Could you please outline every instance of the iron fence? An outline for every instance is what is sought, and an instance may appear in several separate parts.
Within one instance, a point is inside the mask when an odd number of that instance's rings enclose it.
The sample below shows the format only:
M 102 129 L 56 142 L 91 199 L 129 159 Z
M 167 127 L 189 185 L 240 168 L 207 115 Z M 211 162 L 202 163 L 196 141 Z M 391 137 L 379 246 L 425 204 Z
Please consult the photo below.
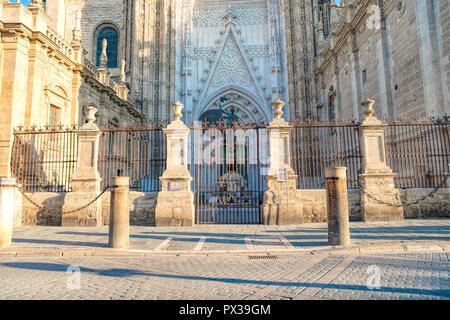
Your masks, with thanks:
M 46 127 L 41 128 L 33 127 L 27 130 L 20 127 L 14 131 L 14 138 L 11 159 L 11 171 L 13 176 L 22 187 L 25 192 L 67 192 L 71 191 L 70 184 L 70 179 L 75 169 L 77 154 L 77 131 L 75 126 L 65 128 L 61 126 L 54 128 Z
M 324 169 L 328 167 L 344 166 L 347 167 L 347 175 L 357 181 L 362 163 L 362 156 L 359 135 L 357 130 L 358 124 L 339 124 L 315 123 L 311 121 L 302 122 L 298 119 L 292 123 L 293 127 L 291 138 L 291 165 L 298 176 L 298 187 L 301 189 L 325 189 L 325 174 Z M 348 189 L 356 189 L 357 187 L 353 182 L 348 181 Z
M 268 140 L 264 122 L 257 123 L 225 125 L 219 121 L 218 125 L 205 123 L 195 126 L 191 124 L 191 132 L 188 142 L 189 147 L 188 154 L 188 168 L 193 178 L 192 187 L 195 196 L 194 200 L 196 211 L 196 223 L 203 224 L 213 223 L 218 224 L 258 224 L 263 222 L 262 209 L 263 193 L 266 188 L 264 179 L 269 165 Z
M 264 176 L 269 165 L 267 130 L 263 124 L 250 124 L 246 126 L 191 126 L 188 148 L 189 169 L 193 178 L 192 186 L 197 206 L 204 211 L 204 221 L 210 221 L 213 209 L 224 205 L 219 202 L 228 197 L 233 201 L 238 194 L 229 186 L 243 177 L 247 184 L 246 198 L 259 200 L 245 202 L 248 208 L 259 201 L 265 186 Z M 11 158 L 11 172 L 25 192 L 71 192 L 70 180 L 76 167 L 77 155 L 77 128 L 73 126 L 68 128 L 60 126 L 56 128 L 19 128 L 15 130 Z M 391 122 L 386 128 L 386 150 L 387 162 L 396 174 L 395 186 L 399 188 L 435 188 L 450 170 L 450 124 L 448 120 L 409 123 Z M 298 176 L 298 186 L 302 189 L 325 189 L 324 168 L 336 166 L 347 166 L 350 180 L 347 187 L 355 189 L 362 163 L 362 153 L 357 128 L 359 124 L 332 124 L 294 121 L 291 139 L 291 165 Z M 109 185 L 113 176 L 130 176 L 131 190 L 144 192 L 161 191 L 161 184 L 159 179 L 166 167 L 166 137 L 162 130 L 164 123 L 139 127 L 117 128 L 105 127 L 101 129 L 98 169 L 102 178 L 102 187 Z M 217 148 L 218 136 L 224 144 Z M 233 178 L 231 172 L 236 172 Z
M 445 174 L 449 172 L 450 154 L 450 122 L 446 121 L 438 122 L 429 121 L 420 123 L 410 123 L 394 122 L 389 124 L 386 128 L 385 134 L 386 140 L 386 155 L 388 164 L 396 174 L 394 181 L 397 188 L 434 188 L 445 178 Z
M 166 167 L 166 140 L 163 130 L 163 122 L 156 125 L 148 124 L 142 127 L 115 128 L 107 127 L 102 128 L 102 134 L 100 139 L 99 156 L 99 172 L 102 179 L 102 185 L 107 186 L 111 184 L 112 177 L 117 176 L 130 176 L 130 190 L 144 192 L 161 191 L 161 183 L 159 179 Z

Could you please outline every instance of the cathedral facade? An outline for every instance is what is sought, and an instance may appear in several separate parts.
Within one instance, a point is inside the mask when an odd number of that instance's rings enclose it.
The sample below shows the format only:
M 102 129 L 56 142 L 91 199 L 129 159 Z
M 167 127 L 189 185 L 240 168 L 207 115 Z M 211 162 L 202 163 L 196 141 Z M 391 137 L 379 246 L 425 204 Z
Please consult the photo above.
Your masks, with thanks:
M 271 102 L 279 98 L 287 102 L 286 118 L 320 117 L 333 121 L 339 118 L 361 119 L 360 102 L 368 97 L 375 99 L 379 115 L 393 117 L 416 115 L 421 117 L 438 116 L 448 111 L 449 93 L 449 35 L 448 31 L 449 9 L 448 1 L 361 0 L 341 1 L 340 7 L 330 0 L 110 0 L 65 0 L 67 16 L 64 24 L 69 27 L 76 11 L 82 12 L 82 44 L 92 62 L 96 64 L 101 37 L 110 38 L 112 58 L 116 62 L 111 65 L 112 73 L 118 77 L 120 60 L 125 60 L 127 79 L 136 107 L 151 120 L 170 120 L 170 103 L 179 99 L 185 106 L 185 120 L 199 120 L 204 112 L 213 109 L 234 110 L 242 121 L 271 120 Z M 58 0 L 47 0 L 47 6 L 51 3 Z
M 61 122 L 70 113 L 70 122 L 83 122 L 82 109 L 93 103 L 98 109 L 100 122 L 107 123 L 129 122 L 134 120 L 167 121 L 171 119 L 170 106 L 175 100 L 185 104 L 184 121 L 202 120 L 208 112 L 221 110 L 245 122 L 272 119 L 271 103 L 278 98 L 286 102 L 285 116 L 286 120 L 312 118 L 334 122 L 340 119 L 362 120 L 361 101 L 370 98 L 375 99 L 377 116 L 395 118 L 417 116 L 421 118 L 442 116 L 449 112 L 450 64 L 449 2 L 445 0 L 342 0 L 339 5 L 330 0 L 31 0 L 30 6 L 19 10 L 23 15 L 1 18 L 9 23 L 22 23 L 41 8 L 48 31 L 41 32 L 53 34 L 57 42 L 64 43 L 67 48 L 59 52 L 69 58 L 74 44 L 81 49 L 80 67 L 95 77 L 105 79 L 115 87 L 126 86 L 125 108 L 115 106 L 101 98 L 97 81 L 84 81 L 81 87 L 74 84 L 75 78 L 70 70 L 64 90 L 65 104 L 74 109 L 61 114 Z M 16 120 L 15 125 L 47 124 L 50 112 L 45 110 L 41 116 L 23 121 Z M 42 103 L 46 95 L 41 91 L 42 100 L 26 97 L 29 104 L 36 103 L 35 109 L 49 108 Z M 21 6 L 4 0 L 5 14 Z

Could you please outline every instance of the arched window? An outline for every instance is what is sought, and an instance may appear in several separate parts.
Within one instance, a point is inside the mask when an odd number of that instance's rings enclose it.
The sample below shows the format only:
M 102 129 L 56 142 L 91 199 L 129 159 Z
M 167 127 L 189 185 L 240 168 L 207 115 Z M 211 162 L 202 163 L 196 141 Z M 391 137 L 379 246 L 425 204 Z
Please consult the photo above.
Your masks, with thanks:
M 102 51 L 102 45 L 103 39 L 107 39 L 107 55 L 108 59 L 107 66 L 109 68 L 118 68 L 118 54 L 119 34 L 117 30 L 112 27 L 108 26 L 100 30 L 97 37 L 96 65 L 99 66 L 100 62 L 100 58 Z

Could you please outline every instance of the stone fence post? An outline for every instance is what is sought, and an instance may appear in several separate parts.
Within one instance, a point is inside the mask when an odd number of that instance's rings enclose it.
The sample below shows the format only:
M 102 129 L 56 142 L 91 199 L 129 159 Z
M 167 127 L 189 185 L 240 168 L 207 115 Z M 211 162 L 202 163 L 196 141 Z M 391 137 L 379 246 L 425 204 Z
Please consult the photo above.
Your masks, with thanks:
M 101 177 L 98 171 L 98 159 L 100 131 L 97 125 L 94 123 L 97 110 L 95 107 L 91 106 L 86 109 L 87 115 L 87 123 L 82 126 L 77 132 L 78 138 L 78 146 L 77 167 L 71 179 L 72 192 L 66 194 L 62 211 L 68 211 L 76 209 L 94 199 L 100 192 Z M 97 226 L 101 225 L 101 199 L 98 199 L 96 202 L 80 211 L 75 213 L 62 216 L 62 227 L 77 226 Z
M 187 165 L 188 161 L 187 156 L 187 141 L 190 130 L 180 119 L 182 115 L 183 104 L 178 102 L 172 105 L 175 119 L 163 130 L 166 136 L 167 144 L 167 152 L 166 169 L 160 178 L 162 185 L 162 191 L 158 193 L 155 211 L 156 226 L 191 226 L 195 224 L 194 195 L 191 189 L 191 182 L 192 178 L 188 170 Z
M 366 117 L 362 124 L 358 129 L 362 148 L 363 160 L 362 172 L 359 176 L 361 191 L 361 204 L 363 219 L 365 221 L 395 221 L 404 219 L 403 207 L 394 207 L 381 204 L 367 196 L 364 192 L 368 193 L 378 199 L 389 203 L 400 204 L 400 195 L 399 190 L 394 187 L 394 180 L 395 174 L 387 164 L 385 150 L 385 128 L 387 125 L 383 123 L 375 117 L 373 108 L 374 100 L 368 100 L 361 103 L 366 109 L 364 113 Z
M 265 178 L 267 182 L 267 189 L 264 193 L 263 202 L 263 212 L 264 224 L 269 225 L 274 225 L 299 224 L 303 223 L 303 210 L 299 192 L 297 192 L 297 176 L 290 165 L 290 138 L 292 127 L 289 123 L 282 119 L 284 102 L 278 100 L 272 103 L 274 110 L 274 119 L 267 128 L 269 137 L 270 165 L 268 173 Z M 286 176 L 282 179 L 279 179 L 280 176 Z

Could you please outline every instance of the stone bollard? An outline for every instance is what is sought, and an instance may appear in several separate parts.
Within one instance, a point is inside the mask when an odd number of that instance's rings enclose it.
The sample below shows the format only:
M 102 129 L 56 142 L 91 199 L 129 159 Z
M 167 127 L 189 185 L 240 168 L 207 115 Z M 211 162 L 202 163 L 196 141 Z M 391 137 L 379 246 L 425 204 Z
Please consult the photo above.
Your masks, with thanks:
M 4 248 L 10 246 L 12 241 L 13 221 L 15 209 L 15 195 L 16 179 L 10 178 L 0 177 L 0 248 Z
M 130 181 L 129 177 L 112 177 L 112 183 L 113 187 L 111 191 L 110 208 L 109 242 L 109 248 L 126 249 L 129 245 L 129 181 Z
M 328 245 L 350 245 L 349 219 L 348 202 L 347 186 L 346 171 L 347 167 L 336 167 L 334 168 L 325 168 L 326 188 L 326 194 L 327 198 L 326 202 L 328 222 Z

